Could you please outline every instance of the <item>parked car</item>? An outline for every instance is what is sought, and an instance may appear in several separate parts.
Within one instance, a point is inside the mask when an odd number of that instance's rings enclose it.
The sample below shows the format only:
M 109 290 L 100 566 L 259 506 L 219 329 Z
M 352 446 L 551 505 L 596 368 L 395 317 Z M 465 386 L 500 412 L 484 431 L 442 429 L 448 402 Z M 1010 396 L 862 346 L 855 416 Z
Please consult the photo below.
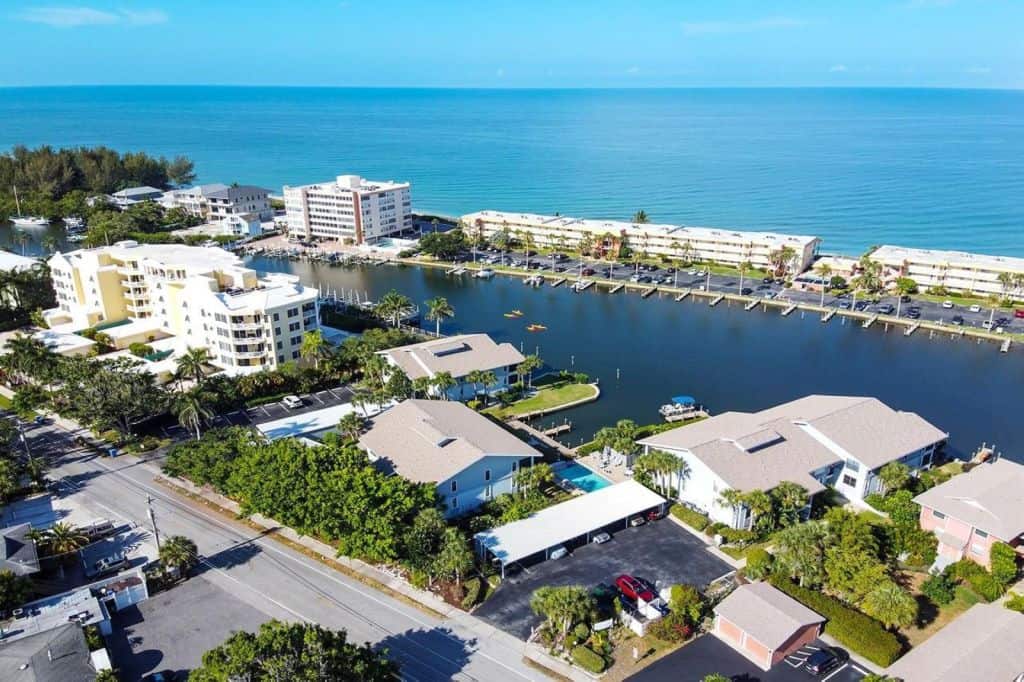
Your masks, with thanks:
M 569 553 L 566 547 L 559 545 L 550 551 L 549 555 L 549 559 L 554 560 L 560 559 L 566 557 Z
M 901 295 L 900 300 L 903 303 L 907 303 L 911 302 L 911 297 L 908 295 Z
M 643 516 L 635 516 L 630 519 L 629 524 L 630 526 L 635 527 L 641 526 L 645 524 L 646 520 Z
M 654 601 L 656 595 L 635 578 L 627 574 L 624 574 L 615 579 L 615 585 L 623 595 L 633 600 L 642 600 L 646 602 Z
M 752 289 L 748 287 L 744 287 L 741 291 L 741 295 L 747 296 L 752 294 L 753 290 Z
M 288 409 L 296 409 L 302 407 L 304 404 L 301 398 L 294 395 L 288 395 L 281 399 L 281 403 Z
M 864 311 L 868 307 L 868 303 L 864 301 L 859 301 L 854 305 L 854 309 L 858 311 Z
M 588 268 L 584 268 L 581 272 L 584 276 L 590 276 L 595 274 L 595 273 L 594 269 L 587 267 Z
M 981 325 L 983 329 L 990 330 L 994 327 L 993 322 L 989 320 L 984 320 Z
M 1014 313 L 1014 317 L 1020 319 L 1024 319 L 1024 309 L 1015 309 Z
M 642 276 L 638 274 L 635 274 L 630 277 L 630 281 L 636 283 L 640 282 Z
M 590 539 L 593 544 L 603 544 L 611 540 L 611 535 L 606 532 L 602 532 L 595 535 Z
M 954 303 L 950 300 L 947 299 L 942 302 L 941 306 L 945 309 L 953 309 L 954 307 Z
M 809 673 L 816 676 L 821 676 L 837 668 L 846 660 L 847 656 L 844 652 L 838 649 L 830 647 L 824 647 L 813 654 L 807 659 L 804 665 L 804 669 Z
M 652 509 L 646 513 L 646 519 L 649 521 L 655 521 L 663 518 L 664 514 L 661 510 L 657 509 Z
M 906 316 L 912 319 L 916 319 L 920 318 L 920 308 L 916 307 L 910 307 L 907 310 Z
M 122 570 L 129 568 L 130 563 L 124 553 L 118 553 L 100 559 L 93 564 L 92 576 L 98 576 L 115 573 Z
M 969 307 L 969 311 L 973 313 L 977 313 L 981 312 L 981 306 L 977 304 L 974 304 Z
M 878 313 L 889 315 L 895 313 L 895 307 L 891 304 L 881 304 L 877 307 Z
M 770 284 L 774 281 L 772 277 L 769 276 L 762 279 L 762 283 L 766 284 Z
M 955 315 L 951 321 L 953 325 L 960 326 L 964 325 L 964 318 L 960 315 Z
M 773 299 L 777 297 L 777 293 L 774 291 L 765 291 L 763 295 L 764 298 L 769 299 Z

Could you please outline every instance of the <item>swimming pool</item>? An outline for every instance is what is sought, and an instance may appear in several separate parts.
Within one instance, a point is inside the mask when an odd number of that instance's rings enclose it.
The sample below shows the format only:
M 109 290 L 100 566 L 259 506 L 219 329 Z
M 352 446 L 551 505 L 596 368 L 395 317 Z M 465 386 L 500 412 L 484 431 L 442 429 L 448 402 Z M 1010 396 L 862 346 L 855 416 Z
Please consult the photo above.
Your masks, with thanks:
M 567 480 L 585 492 L 589 493 L 611 485 L 611 481 L 601 475 L 578 463 L 573 462 L 564 465 L 556 467 L 555 472 L 558 477 Z

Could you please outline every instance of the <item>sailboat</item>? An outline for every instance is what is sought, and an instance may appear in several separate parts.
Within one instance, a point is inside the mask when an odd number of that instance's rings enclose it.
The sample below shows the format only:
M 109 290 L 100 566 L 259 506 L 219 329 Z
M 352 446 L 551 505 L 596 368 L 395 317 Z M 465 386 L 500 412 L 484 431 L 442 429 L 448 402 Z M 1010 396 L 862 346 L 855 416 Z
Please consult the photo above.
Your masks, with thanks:
M 17 192 L 16 185 L 13 189 L 16 203 L 17 215 L 10 218 L 11 222 L 15 225 L 21 227 L 44 227 L 49 225 L 49 221 L 47 218 L 38 216 L 22 216 L 21 212 L 20 203 Z

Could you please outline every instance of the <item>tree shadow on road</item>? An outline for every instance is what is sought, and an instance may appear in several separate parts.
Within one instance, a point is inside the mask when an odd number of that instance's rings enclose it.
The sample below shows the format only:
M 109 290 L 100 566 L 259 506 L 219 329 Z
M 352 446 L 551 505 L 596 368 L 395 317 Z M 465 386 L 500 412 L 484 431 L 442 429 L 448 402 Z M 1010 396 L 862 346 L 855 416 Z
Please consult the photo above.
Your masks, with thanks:
M 407 674 L 410 679 L 452 679 L 468 665 L 471 655 L 476 647 L 476 639 L 465 639 L 455 634 L 450 628 L 436 627 L 431 629 L 412 629 L 391 635 L 379 642 L 375 648 L 386 650 L 389 656 L 400 664 L 402 672 Z

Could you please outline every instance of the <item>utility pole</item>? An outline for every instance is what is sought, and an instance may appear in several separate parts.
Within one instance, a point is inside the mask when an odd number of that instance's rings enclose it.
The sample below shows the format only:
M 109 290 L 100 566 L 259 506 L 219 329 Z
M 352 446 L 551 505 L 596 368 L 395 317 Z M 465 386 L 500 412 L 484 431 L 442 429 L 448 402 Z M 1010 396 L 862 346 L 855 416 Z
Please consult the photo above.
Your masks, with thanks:
M 147 495 L 147 500 L 148 514 L 153 530 L 157 546 L 159 553 L 160 547 L 160 537 L 155 514 L 152 504 L 153 500 L 151 496 Z

